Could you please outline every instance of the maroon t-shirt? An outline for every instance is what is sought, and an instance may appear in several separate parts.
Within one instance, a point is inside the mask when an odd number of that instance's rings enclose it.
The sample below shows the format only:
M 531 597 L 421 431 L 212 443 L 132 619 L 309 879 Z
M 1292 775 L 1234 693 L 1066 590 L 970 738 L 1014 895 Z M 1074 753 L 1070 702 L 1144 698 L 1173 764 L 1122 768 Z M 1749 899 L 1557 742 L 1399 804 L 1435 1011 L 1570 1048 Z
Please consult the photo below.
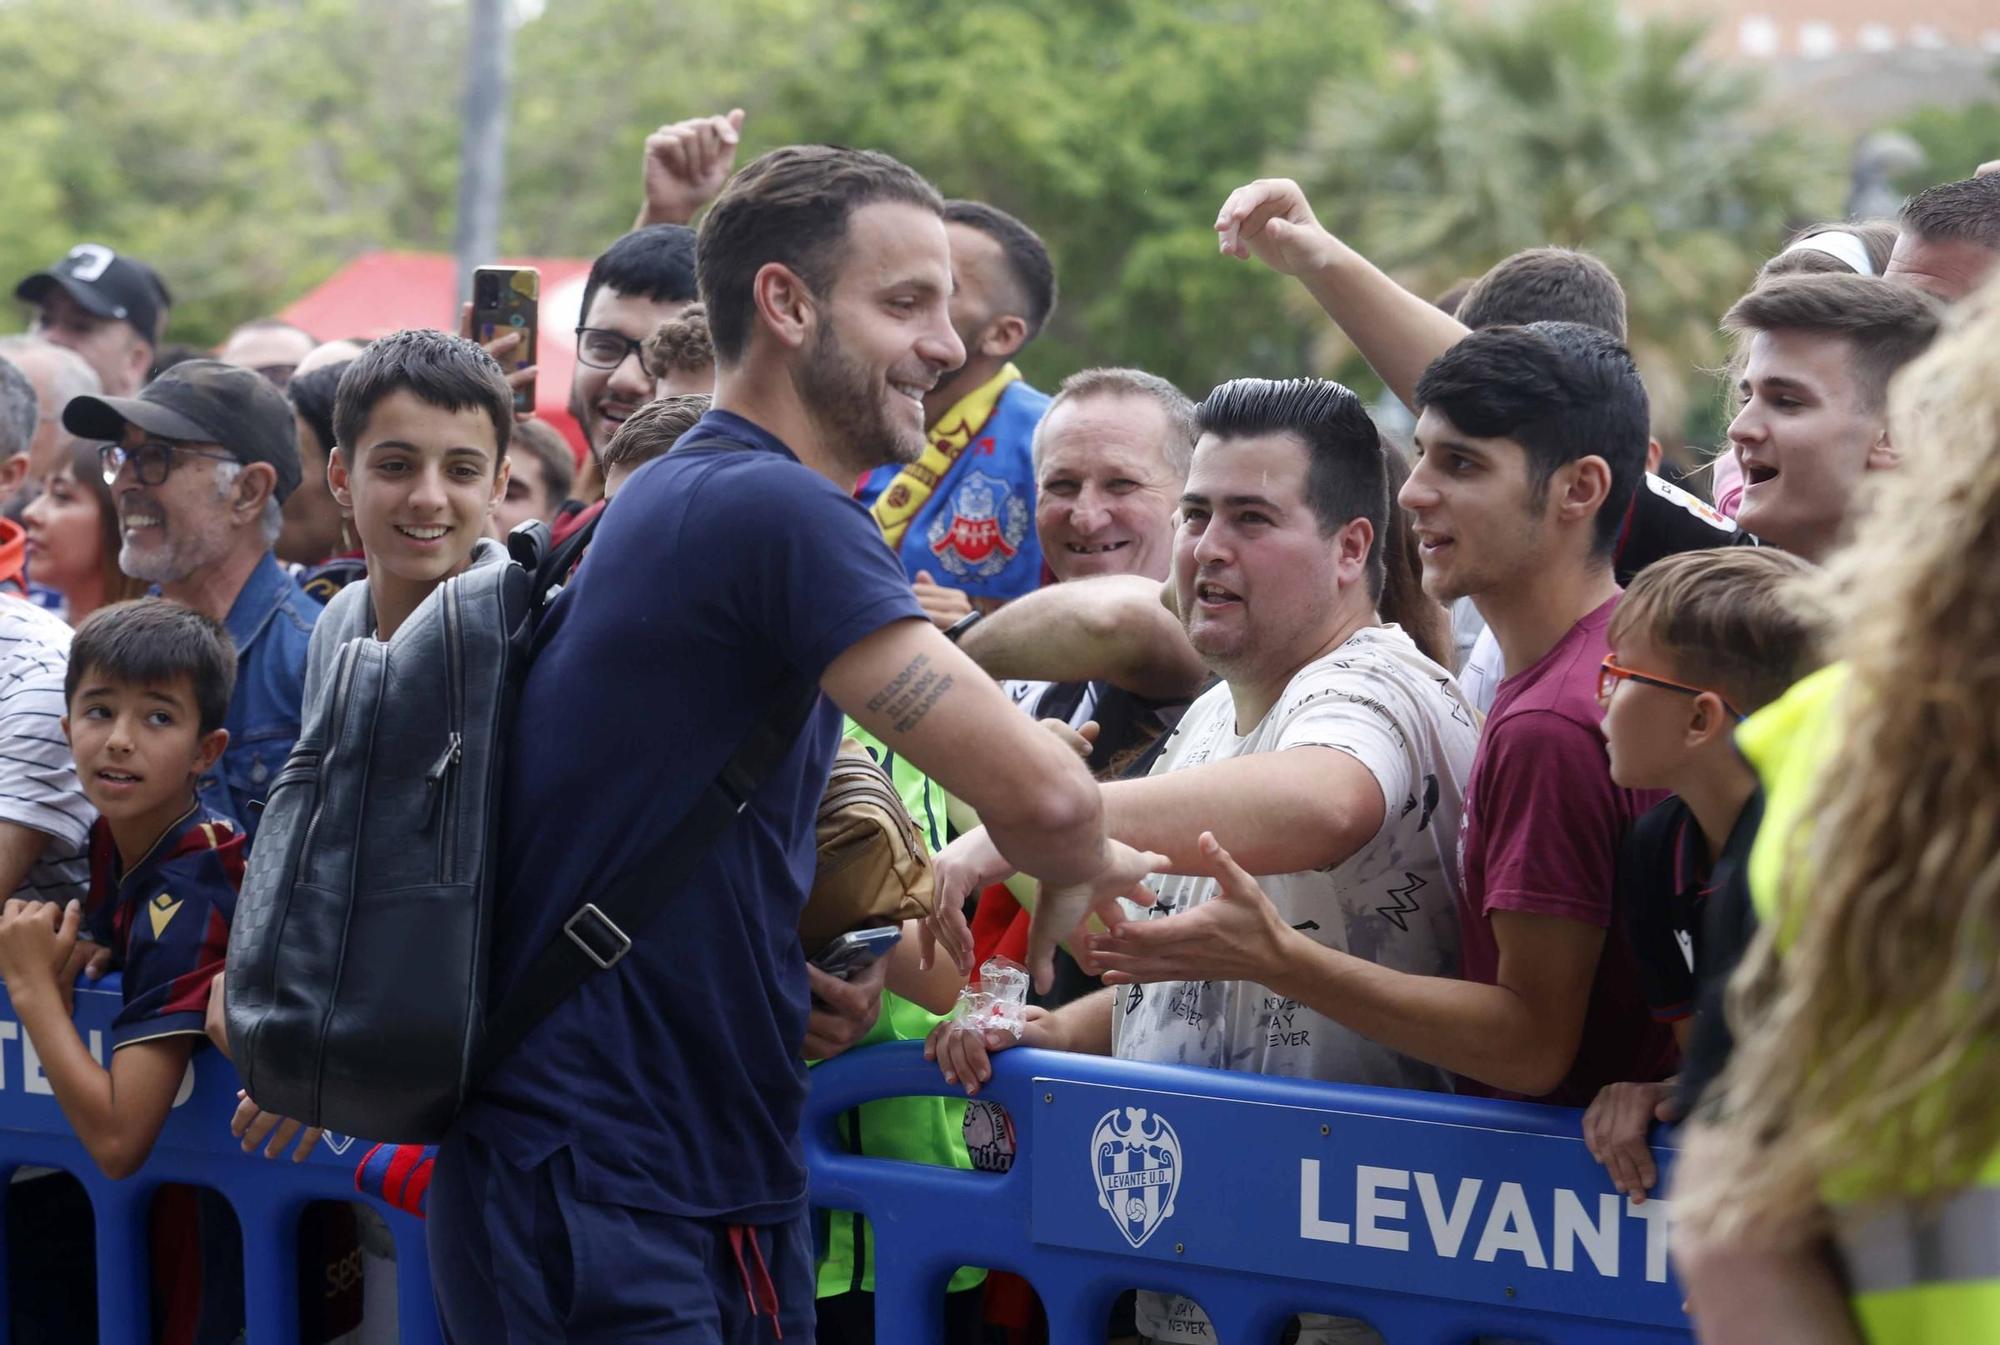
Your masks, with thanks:
M 1666 795 L 1621 789 L 1611 782 L 1596 690 L 1601 663 L 1608 650 L 1606 634 L 1616 597 L 1577 622 L 1539 662 L 1501 682 L 1473 763 L 1460 832 L 1462 976 L 1469 980 L 1493 985 L 1498 974 L 1498 950 L 1489 916 L 1498 910 L 1575 919 L 1607 931 L 1578 1051 L 1562 1086 L 1537 1101 L 1584 1107 L 1607 1082 L 1664 1079 L 1676 1065 L 1671 1028 L 1653 1022 L 1640 994 L 1637 965 L 1622 932 L 1615 896 L 1619 846 L 1632 821 Z M 1464 1091 L 1491 1096 L 1497 1091 L 1467 1079 Z

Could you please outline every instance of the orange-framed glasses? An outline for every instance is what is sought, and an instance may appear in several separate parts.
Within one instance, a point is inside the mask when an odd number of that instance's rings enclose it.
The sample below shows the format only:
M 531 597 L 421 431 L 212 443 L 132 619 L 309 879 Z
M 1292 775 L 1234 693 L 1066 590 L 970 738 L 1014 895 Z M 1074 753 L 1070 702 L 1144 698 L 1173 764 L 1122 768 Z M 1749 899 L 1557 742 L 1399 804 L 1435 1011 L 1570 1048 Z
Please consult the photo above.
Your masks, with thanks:
M 1732 717 L 1739 721 L 1746 718 L 1730 704 L 1728 700 L 1712 690 L 1638 672 L 1618 665 L 1614 656 L 1607 654 L 1601 665 L 1597 689 L 1600 706 L 1607 707 L 1620 682 L 1629 681 L 1692 696 L 1715 694 Z

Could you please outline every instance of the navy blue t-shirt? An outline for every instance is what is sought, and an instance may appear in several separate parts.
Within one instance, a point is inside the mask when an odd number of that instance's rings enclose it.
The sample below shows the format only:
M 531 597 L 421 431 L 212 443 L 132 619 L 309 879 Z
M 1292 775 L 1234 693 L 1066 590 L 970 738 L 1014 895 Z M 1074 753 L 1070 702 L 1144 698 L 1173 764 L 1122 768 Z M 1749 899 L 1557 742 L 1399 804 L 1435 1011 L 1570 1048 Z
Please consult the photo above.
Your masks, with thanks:
M 841 652 L 891 622 L 923 618 L 907 579 L 868 512 L 764 430 L 733 414 L 712 410 L 682 442 L 721 436 L 732 444 L 680 449 L 637 470 L 603 517 L 584 562 L 542 626 L 507 767 L 495 940 L 495 1003 L 582 902 L 627 871 L 686 811 L 756 722 L 803 676 L 816 680 Z M 806 1176 L 797 1135 L 807 1076 L 800 1054 L 810 999 L 796 927 L 815 868 L 814 819 L 837 744 L 840 712 L 823 700 L 797 746 L 712 852 L 611 971 L 594 975 L 489 1076 L 461 1124 L 512 1162 L 527 1168 L 568 1147 L 581 1197 L 689 1217 L 765 1224 L 802 1211 Z

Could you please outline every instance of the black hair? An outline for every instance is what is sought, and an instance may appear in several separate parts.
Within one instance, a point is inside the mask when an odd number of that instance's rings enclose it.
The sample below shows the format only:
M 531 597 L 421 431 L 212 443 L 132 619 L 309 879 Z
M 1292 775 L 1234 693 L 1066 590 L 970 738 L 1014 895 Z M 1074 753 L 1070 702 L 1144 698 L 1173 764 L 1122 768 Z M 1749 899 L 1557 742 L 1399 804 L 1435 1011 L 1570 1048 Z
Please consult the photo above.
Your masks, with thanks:
M 1498 263 L 1470 286 L 1455 312 L 1460 321 L 1472 330 L 1540 322 L 1571 322 L 1603 330 L 1622 343 L 1627 339 L 1627 299 L 1618 278 L 1603 262 L 1587 253 L 1558 247 L 1540 247 L 1516 253 Z
M 1377 429 L 1354 392 L 1332 380 L 1302 378 L 1283 380 L 1241 378 L 1218 386 L 1195 408 L 1200 433 L 1225 440 L 1288 433 L 1300 441 L 1307 455 L 1305 499 L 1323 535 L 1331 536 L 1357 517 L 1369 520 L 1374 533 L 1366 566 L 1371 598 L 1381 598 L 1391 510 L 1384 447 Z
M 794 145 L 770 151 L 736 173 L 704 218 L 696 251 L 697 274 L 719 363 L 734 363 L 745 351 L 754 321 L 754 280 L 761 267 L 774 262 L 790 268 L 811 290 L 824 294 L 831 286 L 846 240 L 849 216 L 860 207 L 880 202 L 901 202 L 942 214 L 943 202 L 933 186 L 911 168 L 884 153 L 826 145 Z
M 131 686 L 164 686 L 186 677 L 193 689 L 201 735 L 222 728 L 233 692 L 237 669 L 236 651 L 226 630 L 212 618 L 174 601 L 149 597 L 112 604 L 96 611 L 78 627 L 72 640 L 64 682 L 65 704 L 71 703 L 88 675 Z
M 495 431 L 495 468 L 506 452 L 514 422 L 513 396 L 498 362 L 480 346 L 464 338 L 429 329 L 407 329 L 379 339 L 343 367 L 334 402 L 333 423 L 338 451 L 350 462 L 375 405 L 394 392 L 405 389 L 426 403 L 454 412 L 474 408 L 486 413 Z
M 1526 452 L 1532 503 L 1539 507 L 1555 471 L 1591 455 L 1604 459 L 1611 471 L 1610 489 L 1594 523 L 1593 553 L 1606 556 L 1613 552 L 1631 501 L 1643 475 L 1650 434 L 1648 397 L 1636 366 L 1624 346 L 1600 329 L 1570 322 L 1541 322 L 1474 331 L 1433 362 L 1417 383 L 1418 410 L 1436 409 L 1461 433 L 1471 437 L 1512 439 Z
M 623 235 L 593 261 L 583 292 L 578 321 L 588 324 L 591 307 L 599 287 L 607 286 L 621 294 L 645 298 L 656 303 L 687 302 L 696 299 L 696 232 L 685 225 L 662 224 L 643 227 Z
M 1019 315 L 1027 322 L 1029 340 L 1039 333 L 1057 305 L 1057 282 L 1053 264 L 1043 240 L 1019 219 L 986 203 L 969 200 L 946 200 L 944 207 L 944 220 L 978 230 L 998 242 L 1016 283 L 1025 311 Z
M 343 360 L 310 370 L 304 374 L 295 374 L 287 383 L 284 392 L 296 412 L 314 432 L 324 453 L 331 455 L 337 442 L 334 426 L 334 411 L 338 387 L 343 374 L 352 360 Z
M 2000 252 L 2000 172 L 1936 185 L 1916 193 L 1905 202 L 1899 215 L 1902 228 L 1927 241 L 1965 241 Z

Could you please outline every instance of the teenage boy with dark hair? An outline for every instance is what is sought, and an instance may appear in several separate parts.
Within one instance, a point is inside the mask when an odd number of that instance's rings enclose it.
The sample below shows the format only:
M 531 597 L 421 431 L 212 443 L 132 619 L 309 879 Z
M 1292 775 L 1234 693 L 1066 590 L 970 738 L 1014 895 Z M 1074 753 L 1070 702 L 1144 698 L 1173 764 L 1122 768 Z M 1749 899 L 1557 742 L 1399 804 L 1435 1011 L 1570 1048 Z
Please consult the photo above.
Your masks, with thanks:
M 1955 303 L 1972 293 L 2000 264 L 2000 173 L 1985 173 L 1968 179 L 1936 185 L 1914 194 L 1904 205 L 1898 219 L 1900 231 L 1883 278 L 1926 291 L 1946 303 Z
M 1581 1106 L 1608 1081 L 1663 1078 L 1673 1067 L 1672 1034 L 1650 1021 L 1637 995 L 1630 949 L 1608 933 L 1616 923 L 1615 882 L 1618 847 L 1633 818 L 1659 798 L 1616 788 L 1609 775 L 1595 693 L 1617 593 L 1610 555 L 1624 511 L 1642 473 L 1648 433 L 1645 389 L 1626 350 L 1606 334 L 1574 324 L 1542 323 L 1473 333 L 1440 358 L 1418 383 L 1417 463 L 1399 497 L 1421 542 L 1424 590 L 1442 601 L 1470 595 L 1499 640 L 1509 669 L 1481 736 L 1464 801 L 1459 853 L 1462 980 L 1427 977 L 1383 968 L 1279 926 L 1271 939 L 1270 901 L 1241 869 L 1222 857 L 1222 898 L 1188 914 L 1134 924 L 1091 942 L 1114 981 L 1165 979 L 1163 949 L 1175 943 L 1255 950 L 1259 982 L 1400 1053 L 1451 1070 L 1476 1090 Z
M 428 1198 L 433 1277 L 447 1328 L 457 1340 L 635 1341 L 683 1334 L 748 1341 L 770 1317 L 787 1338 L 810 1339 L 814 1268 L 799 1142 L 809 992 L 796 926 L 811 874 L 813 825 L 844 710 L 895 752 L 981 812 L 1004 852 L 1051 886 L 1035 961 L 1045 979 L 1056 925 L 1131 889 L 1160 860 L 1105 839 L 1096 786 L 1066 745 L 1013 711 L 999 689 L 927 622 L 873 522 L 848 492 L 856 476 L 886 459 L 909 462 L 924 450 L 923 396 L 965 353 L 950 325 L 951 261 L 936 191 L 909 168 L 882 154 L 813 145 L 775 150 L 739 171 L 705 218 L 697 256 L 719 369 L 714 408 L 673 452 L 630 480 L 539 632 L 505 771 L 491 1001 L 502 1005 L 546 948 L 590 975 L 491 1071 L 441 1148 Z M 823 688 L 806 730 L 694 867 L 671 923 L 618 930 L 593 905 L 682 819 L 753 728 L 789 699 Z M 593 713 L 579 721 L 571 690 L 589 680 Z M 633 587 L 633 576 L 709 578 Z M 759 526 L 743 527 L 742 502 L 755 501 Z
M 1624 788 L 1673 790 L 1674 796 L 1640 817 L 1621 849 L 1619 895 L 1647 1006 L 1656 1021 L 1671 1024 L 1686 1064 L 1679 1081 L 1613 1082 L 1598 1093 L 1584 1116 L 1583 1136 L 1621 1194 L 1643 1203 L 1656 1175 L 1645 1135 L 1652 1121 L 1678 1119 L 1680 1096 L 1699 1096 L 1707 1069 L 1691 1050 L 1699 986 L 1721 986 L 1743 950 L 1740 943 L 1719 948 L 1707 931 L 1743 927 L 1748 906 L 1734 918 L 1708 914 L 1712 902 L 1726 902 L 1731 876 L 1745 862 L 1761 816 L 1757 777 L 1733 744 L 1738 722 L 1773 701 L 1817 664 L 1818 632 L 1809 609 L 1792 594 L 1813 567 L 1775 548 L 1732 548 L 1667 557 L 1637 576 L 1614 615 L 1599 685 L 1612 779 Z
M 1761 284 L 1737 302 L 1723 319 L 1723 328 L 1736 336 L 1742 351 L 1741 408 L 1727 430 L 1745 477 L 1738 523 L 1768 543 L 1818 563 L 1846 537 L 1864 473 L 1895 467 L 1899 454 L 1890 439 L 1886 409 L 1888 383 L 1896 371 L 1927 349 L 1941 327 L 1943 305 L 1922 290 L 1852 275 L 1815 274 L 1777 277 Z
M 100 813 L 91 833 L 92 882 L 89 906 L 9 899 L 0 921 L 0 966 L 14 1010 L 37 1053 L 65 1117 L 101 1169 L 114 1180 L 132 1175 L 144 1163 L 174 1101 L 191 1053 L 202 1039 L 209 983 L 221 969 L 246 846 L 233 822 L 202 808 L 194 786 L 222 753 L 236 661 L 227 635 L 214 621 L 177 603 L 145 598 L 100 609 L 75 634 L 65 681 L 66 715 L 61 720 L 84 792 Z M 110 1067 L 99 1066 L 77 1033 L 59 980 L 85 925 L 123 971 L 124 1006 L 112 1024 Z
M 946 629 L 971 613 L 975 599 L 983 611 L 1034 590 L 1041 584 L 1042 554 L 1033 521 L 1036 499 L 1031 437 L 1051 398 L 1025 383 L 1013 360 L 1039 333 L 1057 303 L 1055 271 L 1044 244 L 1025 223 L 981 201 L 948 201 L 943 210 L 955 285 L 949 308 L 953 327 L 966 352 L 963 363 L 935 385 L 923 398 L 929 447 L 915 463 L 883 465 L 864 479 L 857 491 L 916 584 L 918 599 L 934 622 Z
M 328 464 L 328 484 L 336 500 L 349 511 L 367 561 L 367 576 L 337 593 L 315 628 L 308 655 L 304 702 L 309 708 L 322 693 L 342 645 L 358 637 L 389 638 L 438 584 L 472 566 L 504 559 L 505 547 L 487 535 L 490 512 L 504 491 L 510 470 L 505 452 L 515 425 L 510 394 L 501 366 L 479 346 L 463 338 L 428 329 L 410 329 L 379 339 L 344 369 L 333 413 L 337 447 Z

